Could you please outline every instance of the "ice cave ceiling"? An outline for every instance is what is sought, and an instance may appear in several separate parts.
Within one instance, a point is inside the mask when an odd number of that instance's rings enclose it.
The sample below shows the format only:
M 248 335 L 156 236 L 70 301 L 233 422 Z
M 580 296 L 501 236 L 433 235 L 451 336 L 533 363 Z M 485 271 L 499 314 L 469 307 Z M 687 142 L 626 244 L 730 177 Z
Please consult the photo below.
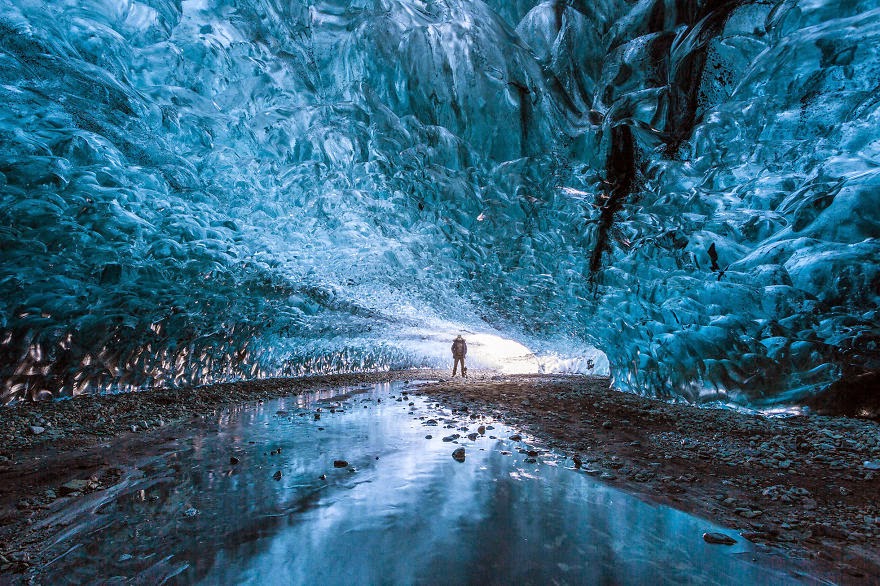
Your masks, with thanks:
M 877 371 L 880 361 L 880 1 L 520 0 L 0 0 L 0 390 L 3 400 L 288 374 L 441 364 L 448 332 L 490 333 L 520 342 L 561 368 L 576 367 L 594 346 L 605 352 L 617 387 L 661 396 L 724 397 L 748 404 L 798 401 L 840 379 Z

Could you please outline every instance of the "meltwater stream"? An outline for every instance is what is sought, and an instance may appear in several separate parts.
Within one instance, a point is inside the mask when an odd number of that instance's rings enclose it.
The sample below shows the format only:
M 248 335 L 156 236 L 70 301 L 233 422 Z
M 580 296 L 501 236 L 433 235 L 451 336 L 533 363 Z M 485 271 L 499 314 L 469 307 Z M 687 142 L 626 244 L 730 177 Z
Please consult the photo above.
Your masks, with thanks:
M 568 467 L 564 457 L 536 444 L 509 440 L 515 430 L 476 414 L 453 413 L 405 391 L 418 386 L 393 383 L 281 399 L 225 412 L 141 463 L 112 488 L 69 500 L 46 522 L 58 530 L 47 544 L 49 562 L 40 571 L 46 584 L 101 583 L 264 584 L 463 584 L 468 583 L 567 584 L 740 584 L 797 582 L 791 574 L 753 562 L 756 554 L 742 543 L 732 547 L 706 544 L 702 532 L 726 530 L 667 507 L 648 504 Z M 452 459 L 453 449 L 466 447 L 465 462 Z M 347 460 L 348 466 L 334 467 L 334 460 Z M 525 451 L 540 451 L 534 460 Z

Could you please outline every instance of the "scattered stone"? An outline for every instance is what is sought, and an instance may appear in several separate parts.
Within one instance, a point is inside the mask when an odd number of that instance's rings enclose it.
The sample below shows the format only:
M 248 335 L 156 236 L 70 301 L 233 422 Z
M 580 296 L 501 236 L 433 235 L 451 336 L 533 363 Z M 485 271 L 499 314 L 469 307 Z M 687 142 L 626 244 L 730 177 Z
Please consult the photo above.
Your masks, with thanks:
M 280 471 L 276 471 L 273 475 L 273 479 L 278 480 L 280 480 L 281 479 L 283 475 L 281 471 L 279 470 Z
M 199 510 L 193 507 L 189 507 L 184 513 L 185 516 L 191 518 L 196 516 L 199 514 Z
M 702 535 L 704 541 L 711 544 L 728 545 L 732 545 L 736 544 L 736 540 L 729 536 L 725 534 L 717 532 L 707 532 Z
M 127 553 L 123 553 L 118 559 L 118 562 L 125 562 L 130 560 L 134 558 L 133 557 L 132 555 Z
M 484 435 L 486 431 L 486 427 L 482 425 L 480 425 L 477 429 L 477 433 L 481 435 Z
M 348 467 L 349 463 L 347 461 L 343 460 L 334 460 L 333 464 L 335 468 L 343 468 Z
M 452 458 L 459 462 L 464 462 L 466 455 L 465 448 L 461 447 L 452 452 Z
M 576 469 L 580 469 L 582 467 L 583 463 L 582 459 L 581 459 L 580 455 L 576 454 L 572 457 L 573 463 L 574 461 L 574 466 Z
M 612 429 L 613 427 L 613 425 L 611 421 L 607 421 L 607 420 L 602 423 L 602 428 L 608 430 Z
M 536 458 L 532 457 L 528 457 L 523 461 L 526 463 L 537 463 L 537 462 Z
M 430 434 L 429 434 L 425 436 L 425 439 L 429 439 L 428 440 L 432 439 L 433 436 Z
M 747 519 L 751 519 L 759 516 L 763 514 L 763 511 L 750 509 L 741 507 L 734 510 L 735 513 L 740 516 Z
M 476 433 L 471 433 L 467 436 L 469 440 L 474 441 L 478 438 L 478 434 Z
M 442 440 L 444 442 L 451 442 L 459 438 L 460 436 L 458 433 L 443 437 Z
M 34 425 L 29 427 L 32 434 L 37 435 L 44 433 L 46 430 L 45 428 L 41 426 Z
M 229 460 L 229 462 L 231 465 L 235 465 L 239 463 L 240 461 L 237 457 L 233 456 L 231 456 Z
M 606 471 L 607 472 L 602 472 L 600 476 L 600 479 L 605 480 L 613 480 L 617 478 L 618 477 L 614 474 Z
M 72 480 L 61 485 L 58 492 L 62 496 L 68 496 L 74 493 L 82 493 L 89 485 L 89 480 Z
M 510 440 L 518 442 L 522 440 L 522 436 L 519 434 L 514 434 L 509 437 Z
M 321 474 L 319 478 L 321 480 L 326 480 L 326 474 Z

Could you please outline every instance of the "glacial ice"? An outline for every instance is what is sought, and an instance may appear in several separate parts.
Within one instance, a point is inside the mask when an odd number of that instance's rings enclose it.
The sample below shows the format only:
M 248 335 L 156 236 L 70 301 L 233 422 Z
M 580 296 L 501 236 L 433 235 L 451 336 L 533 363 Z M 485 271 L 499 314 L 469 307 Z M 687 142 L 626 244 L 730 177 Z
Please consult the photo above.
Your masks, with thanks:
M 535 353 L 534 363 L 545 369 L 609 368 L 619 388 L 665 397 L 761 404 L 798 401 L 841 379 L 880 368 L 880 85 L 880 1 L 554 0 L 0 0 L 0 382 L 4 401 L 255 377 L 444 364 L 436 341 L 460 331 L 513 340 Z

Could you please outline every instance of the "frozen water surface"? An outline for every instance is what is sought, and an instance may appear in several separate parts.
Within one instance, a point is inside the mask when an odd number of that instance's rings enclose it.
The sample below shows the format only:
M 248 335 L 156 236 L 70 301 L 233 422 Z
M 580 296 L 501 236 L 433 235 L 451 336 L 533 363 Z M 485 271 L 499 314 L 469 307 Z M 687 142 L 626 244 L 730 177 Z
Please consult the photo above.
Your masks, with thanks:
M 532 443 L 509 441 L 514 430 L 484 418 L 441 410 L 412 394 L 398 402 L 405 385 L 384 384 L 340 400 L 331 392 L 252 405 L 207 421 L 194 435 L 164 446 L 159 456 L 142 462 L 114 488 L 71 499 L 46 522 L 57 527 L 46 552 L 60 556 L 43 568 L 47 584 L 112 583 L 131 578 L 144 583 L 263 584 L 458 584 L 479 582 L 505 584 L 701 584 L 810 583 L 809 577 L 787 573 L 783 559 L 771 567 L 737 534 L 669 508 L 645 503 L 568 467 L 565 458 Z M 705 531 L 724 531 L 740 540 L 736 546 L 709 545 L 701 538 Z M 534 449 L 541 451 L 534 464 L 518 449 Z M 458 446 L 467 449 L 463 464 L 450 456 Z M 480 425 L 495 426 L 470 441 Z M 452 443 L 441 439 L 455 433 L 463 436 Z M 338 459 L 347 460 L 347 467 L 333 468 Z M 231 454 L 241 461 L 230 465 Z
M 835 382 L 880 369 L 880 88 L 880 1 L 526 0 L 0 0 L 0 389 L 3 401 L 282 375 L 437 365 L 449 356 L 434 343 L 460 332 L 511 340 L 535 355 L 519 367 L 610 372 L 618 387 L 657 396 L 758 406 L 796 403 Z

